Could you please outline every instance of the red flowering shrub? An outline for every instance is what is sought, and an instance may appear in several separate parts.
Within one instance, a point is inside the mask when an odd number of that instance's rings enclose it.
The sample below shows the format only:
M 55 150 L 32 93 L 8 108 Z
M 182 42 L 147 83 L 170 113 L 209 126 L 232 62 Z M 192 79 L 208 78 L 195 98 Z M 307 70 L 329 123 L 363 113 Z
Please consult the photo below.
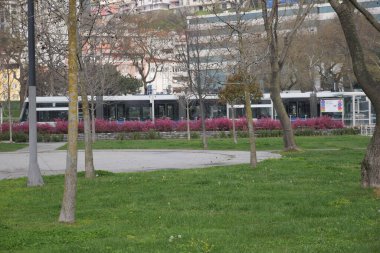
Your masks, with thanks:
M 293 128 L 303 128 L 322 129 L 336 129 L 343 128 L 344 126 L 343 122 L 340 120 L 335 120 L 331 117 L 323 116 L 324 117 L 312 118 L 305 120 L 297 119 L 294 121 L 292 123 Z
M 243 131 L 247 131 L 248 129 L 247 122 L 246 118 L 240 118 L 236 120 L 235 119 L 235 124 L 236 130 Z
M 227 131 L 232 128 L 232 123 L 230 119 L 226 118 L 217 118 L 213 119 L 207 119 L 206 122 L 206 129 L 210 131 Z
M 37 131 L 40 133 L 55 133 L 55 127 L 47 123 L 41 123 L 37 125 Z
M 255 128 L 258 129 L 276 130 L 281 129 L 281 125 L 279 120 L 274 120 L 270 118 L 261 118 L 263 119 L 259 119 L 255 122 Z
M 161 132 L 167 132 L 174 131 L 176 126 L 176 122 L 169 119 L 156 119 L 154 125 L 155 130 Z
M 177 122 L 169 119 L 157 119 L 154 124 L 152 121 L 126 121 L 124 122 L 101 120 L 96 119 L 95 124 L 96 132 L 102 132 L 106 133 L 117 132 L 147 132 L 150 130 L 170 132 L 171 131 L 186 131 L 187 127 L 187 123 L 186 120 L 178 121 Z M 297 119 L 292 122 L 293 128 L 328 129 L 336 129 L 343 128 L 344 124 L 339 120 L 335 120 L 329 117 L 323 116 L 325 117 L 312 118 L 305 120 L 301 119 Z M 54 125 L 46 123 L 38 123 L 38 133 L 51 133 L 62 134 L 67 133 L 68 122 L 60 119 L 56 120 Z M 227 118 L 206 119 L 206 130 L 211 131 L 227 131 L 232 129 L 232 121 Z M 254 121 L 255 129 L 274 130 L 281 130 L 281 125 L 279 120 L 274 120 L 270 118 L 264 118 Z M 13 124 L 13 131 L 16 132 L 29 133 L 29 126 L 27 122 Z M 247 131 L 247 122 L 245 118 L 240 118 L 235 120 L 236 131 Z M 201 120 L 192 120 L 190 123 L 190 131 L 201 131 Z M 9 132 L 9 126 L 7 122 L 2 125 L 2 132 Z M 83 132 L 83 120 L 78 125 L 79 132 Z
M 60 119 L 59 119 L 55 121 L 55 133 L 60 134 L 68 133 L 67 132 L 68 126 L 68 122 Z

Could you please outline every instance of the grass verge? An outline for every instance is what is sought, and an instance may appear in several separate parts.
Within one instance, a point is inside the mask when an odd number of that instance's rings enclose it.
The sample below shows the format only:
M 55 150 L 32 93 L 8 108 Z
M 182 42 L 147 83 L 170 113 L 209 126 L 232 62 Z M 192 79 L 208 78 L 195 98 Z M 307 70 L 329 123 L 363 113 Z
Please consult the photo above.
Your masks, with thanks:
M 380 201 L 372 190 L 360 188 L 360 163 L 365 151 L 345 144 L 347 140 L 334 142 L 340 150 L 305 151 L 296 153 L 284 153 L 281 159 L 264 161 L 254 170 L 247 165 L 241 165 L 179 171 L 160 171 L 140 173 L 115 174 L 99 171 L 96 180 L 85 180 L 81 174 L 78 185 L 77 222 L 71 226 L 57 223 L 63 189 L 63 176 L 45 177 L 46 186 L 38 188 L 25 188 L 25 179 L 6 180 L 0 181 L 0 251 L 9 252 L 163 252 L 282 252 L 380 252 L 378 236 L 380 232 Z M 309 139 L 308 145 L 315 148 L 321 141 Z M 362 148 L 365 143 L 352 138 Z
M 0 152 L 10 152 L 18 150 L 28 146 L 28 144 L 12 143 L 1 143 L 0 141 Z
M 118 140 L 96 141 L 93 145 L 93 149 L 187 149 L 200 150 L 204 148 L 200 139 L 193 139 L 189 141 L 182 139 L 155 139 L 153 140 Z M 297 144 L 303 149 L 328 149 L 351 148 L 365 148 L 368 143 L 369 137 L 354 135 L 346 135 L 344 136 L 318 136 L 308 137 L 300 136 L 296 137 Z M 237 145 L 234 144 L 232 139 L 209 138 L 208 141 L 209 150 L 249 150 L 249 142 L 248 138 L 240 138 Z M 279 150 L 283 149 L 283 142 L 281 137 L 273 137 L 269 138 L 256 138 L 256 145 L 258 150 Z M 78 146 L 79 149 L 84 149 L 84 143 L 79 141 Z M 66 149 L 66 145 L 61 148 L 62 149 Z

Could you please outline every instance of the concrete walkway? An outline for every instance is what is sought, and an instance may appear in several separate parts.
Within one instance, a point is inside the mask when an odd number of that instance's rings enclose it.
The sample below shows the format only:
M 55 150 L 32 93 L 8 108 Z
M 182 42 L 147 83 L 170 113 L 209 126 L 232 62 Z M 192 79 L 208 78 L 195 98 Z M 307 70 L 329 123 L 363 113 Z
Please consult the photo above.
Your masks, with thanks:
M 94 158 L 95 168 L 99 170 L 106 170 L 114 172 L 126 172 L 147 171 L 165 169 L 178 169 L 201 168 L 212 166 L 230 165 L 244 163 L 249 163 L 249 152 L 245 151 L 185 150 L 121 150 L 94 150 Z M 43 175 L 63 174 L 66 166 L 66 151 L 55 150 L 65 143 L 38 143 L 38 157 L 39 165 Z M 28 163 L 29 156 L 28 147 L 14 152 L 6 152 L 0 153 L 0 179 L 24 177 L 27 175 Z M 278 158 L 281 156 L 270 152 L 260 151 L 257 153 L 259 161 L 271 158 Z M 78 165 L 78 171 L 84 171 L 84 152 L 79 150 Z

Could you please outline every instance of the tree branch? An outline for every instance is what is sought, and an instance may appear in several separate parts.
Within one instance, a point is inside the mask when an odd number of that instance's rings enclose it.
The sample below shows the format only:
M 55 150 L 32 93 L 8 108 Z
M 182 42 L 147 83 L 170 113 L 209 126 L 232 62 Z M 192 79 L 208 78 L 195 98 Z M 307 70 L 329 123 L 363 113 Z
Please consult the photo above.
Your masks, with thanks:
M 380 24 L 372 14 L 358 3 L 356 0 L 347 0 L 367 19 L 367 20 L 379 33 L 380 31 Z

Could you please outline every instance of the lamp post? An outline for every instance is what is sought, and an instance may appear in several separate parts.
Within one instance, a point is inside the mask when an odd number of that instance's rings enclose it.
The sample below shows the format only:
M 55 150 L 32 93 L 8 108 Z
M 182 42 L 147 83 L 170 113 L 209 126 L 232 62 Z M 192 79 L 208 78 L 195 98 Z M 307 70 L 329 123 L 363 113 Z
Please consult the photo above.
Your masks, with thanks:
M 29 111 L 28 115 L 29 121 L 29 160 L 28 179 L 27 186 L 39 186 L 43 185 L 43 181 L 38 163 L 37 152 L 37 131 L 36 108 L 36 79 L 35 56 L 35 32 L 34 23 L 35 19 L 34 12 L 34 0 L 28 0 L 28 56 L 29 64 L 28 79 L 29 89 L 28 87 L 29 95 L 28 93 L 29 101 Z
M 152 87 L 152 88 L 150 96 L 150 103 L 152 104 L 151 113 L 151 118 L 153 125 L 155 122 L 155 96 L 153 86 Z

